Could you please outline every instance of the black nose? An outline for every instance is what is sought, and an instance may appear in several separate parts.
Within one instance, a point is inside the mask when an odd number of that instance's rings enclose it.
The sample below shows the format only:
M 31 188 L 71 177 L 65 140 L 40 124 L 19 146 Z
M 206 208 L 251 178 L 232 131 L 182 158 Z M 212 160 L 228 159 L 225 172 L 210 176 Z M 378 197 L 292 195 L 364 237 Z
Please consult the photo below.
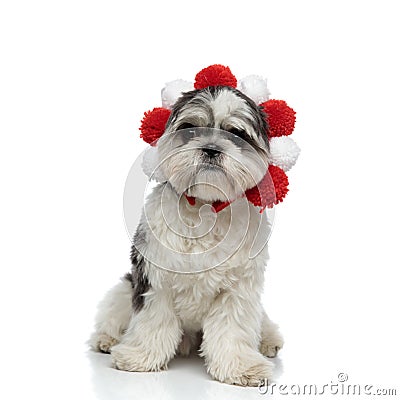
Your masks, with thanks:
M 208 157 L 212 158 L 218 156 L 220 153 L 220 149 L 215 145 L 211 144 L 202 148 L 203 153 L 207 154 Z

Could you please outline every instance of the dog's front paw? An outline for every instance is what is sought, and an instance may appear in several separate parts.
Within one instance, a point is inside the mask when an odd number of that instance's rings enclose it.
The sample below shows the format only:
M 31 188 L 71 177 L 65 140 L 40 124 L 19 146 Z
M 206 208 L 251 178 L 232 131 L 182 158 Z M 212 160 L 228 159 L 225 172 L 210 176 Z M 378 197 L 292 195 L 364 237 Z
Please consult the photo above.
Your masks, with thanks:
M 278 352 L 283 346 L 284 342 L 283 338 L 281 334 L 278 330 L 273 330 L 275 331 L 270 331 L 267 335 L 263 335 L 262 338 L 260 345 L 260 352 L 264 355 L 268 357 L 272 358 L 277 356 Z
M 218 368 L 214 371 L 210 370 L 209 371 L 214 378 L 224 383 L 243 386 L 258 386 L 260 383 L 272 379 L 274 364 L 260 355 L 259 359 L 253 361 L 255 363 L 244 364 L 241 362 L 233 361 L 233 364 L 238 366 L 234 369 L 228 368 L 228 372 L 223 368 Z
M 166 361 L 159 356 L 155 352 L 150 352 L 143 348 L 130 346 L 123 344 L 118 344 L 111 349 L 112 365 L 116 369 L 133 372 L 140 372 L 159 371 L 166 368 Z
M 118 340 L 105 333 L 101 333 L 95 332 L 90 339 L 89 342 L 90 347 L 95 351 L 99 351 L 105 353 L 109 353 L 111 348 L 112 347 L 118 343 Z

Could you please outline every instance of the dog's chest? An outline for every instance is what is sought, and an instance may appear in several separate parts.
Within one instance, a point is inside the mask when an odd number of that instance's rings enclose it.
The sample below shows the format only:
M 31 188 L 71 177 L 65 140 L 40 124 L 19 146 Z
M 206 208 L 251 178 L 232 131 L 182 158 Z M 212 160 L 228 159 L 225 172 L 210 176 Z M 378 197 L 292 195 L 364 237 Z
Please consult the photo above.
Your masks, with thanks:
M 146 274 L 153 289 L 167 291 L 177 316 L 181 319 L 184 329 L 198 330 L 219 294 L 239 281 L 246 274 L 253 274 L 254 265 L 265 258 L 266 254 L 262 251 L 264 240 L 259 240 L 261 232 L 268 232 L 267 221 L 262 219 L 261 214 L 244 199 L 238 199 L 232 203 L 232 207 L 217 214 L 212 213 L 209 207 L 203 208 L 198 206 L 191 208 L 183 198 L 182 208 L 177 208 L 173 193 L 166 191 L 163 209 L 158 206 L 161 202 L 156 192 L 147 205 L 147 219 L 145 224 L 146 236 L 142 250 L 150 262 L 146 268 Z M 252 252 L 258 256 L 252 256 Z
M 174 275 L 170 282 L 170 288 L 175 312 L 182 322 L 183 328 L 190 330 L 197 330 L 201 329 L 202 322 L 209 311 L 216 298 L 228 285 L 232 284 L 231 277 L 222 271 L 222 268 L 216 269 L 199 274 L 187 275 Z
M 234 257 L 249 259 L 250 251 L 256 236 L 265 229 L 260 229 L 261 214 L 247 203 L 246 199 L 238 199 L 232 203 L 231 207 L 222 211 L 217 214 L 213 213 L 209 205 L 204 206 L 197 204 L 193 207 L 187 203 L 186 199 L 180 199 L 179 209 L 173 199 L 168 199 L 168 190 L 164 202 L 157 198 L 153 199 L 147 207 L 146 236 L 146 245 L 143 249 L 148 260 L 165 269 L 179 273 L 200 273 L 227 262 Z M 162 208 L 156 206 L 160 203 L 164 204 Z

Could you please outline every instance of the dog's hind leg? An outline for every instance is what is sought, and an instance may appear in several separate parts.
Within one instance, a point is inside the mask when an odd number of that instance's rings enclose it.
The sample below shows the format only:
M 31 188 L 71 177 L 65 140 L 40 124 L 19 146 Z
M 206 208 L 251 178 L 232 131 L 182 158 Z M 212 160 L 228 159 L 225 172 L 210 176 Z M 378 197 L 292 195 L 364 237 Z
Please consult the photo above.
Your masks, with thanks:
M 132 301 L 132 297 L 133 291 L 132 286 L 131 275 L 127 274 L 118 284 L 108 291 L 104 298 L 99 304 L 95 322 L 95 330 L 88 342 L 90 346 L 93 350 L 109 353 L 111 347 L 119 343 L 121 337 L 127 328 L 133 312 Z
M 261 333 L 260 352 L 264 355 L 271 358 L 276 356 L 279 350 L 283 347 L 284 341 L 277 324 L 276 324 L 270 320 L 265 311 L 263 311 L 262 318 Z

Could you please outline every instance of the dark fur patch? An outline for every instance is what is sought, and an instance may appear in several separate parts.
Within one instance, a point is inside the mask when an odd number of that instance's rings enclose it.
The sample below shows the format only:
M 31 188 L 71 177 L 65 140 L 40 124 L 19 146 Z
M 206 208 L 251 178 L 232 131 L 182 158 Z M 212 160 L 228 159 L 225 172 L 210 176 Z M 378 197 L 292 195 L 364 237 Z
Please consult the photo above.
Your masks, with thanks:
M 132 303 L 134 311 L 138 312 L 141 310 L 144 304 L 144 299 L 143 294 L 149 290 L 151 286 L 145 274 L 145 265 L 146 261 L 141 253 L 138 251 L 136 246 L 142 245 L 145 240 L 143 230 L 140 224 L 136 232 L 131 250 L 132 273 L 125 275 L 125 278 L 131 281 L 133 290 Z
M 182 94 L 182 96 L 178 99 L 174 105 L 169 119 L 167 125 L 175 121 L 182 108 L 189 104 L 203 109 L 208 116 L 210 120 L 210 127 L 213 127 L 214 123 L 214 117 L 211 106 L 203 101 L 203 99 L 197 97 L 199 93 L 208 89 L 208 88 L 200 90 L 193 90 Z

